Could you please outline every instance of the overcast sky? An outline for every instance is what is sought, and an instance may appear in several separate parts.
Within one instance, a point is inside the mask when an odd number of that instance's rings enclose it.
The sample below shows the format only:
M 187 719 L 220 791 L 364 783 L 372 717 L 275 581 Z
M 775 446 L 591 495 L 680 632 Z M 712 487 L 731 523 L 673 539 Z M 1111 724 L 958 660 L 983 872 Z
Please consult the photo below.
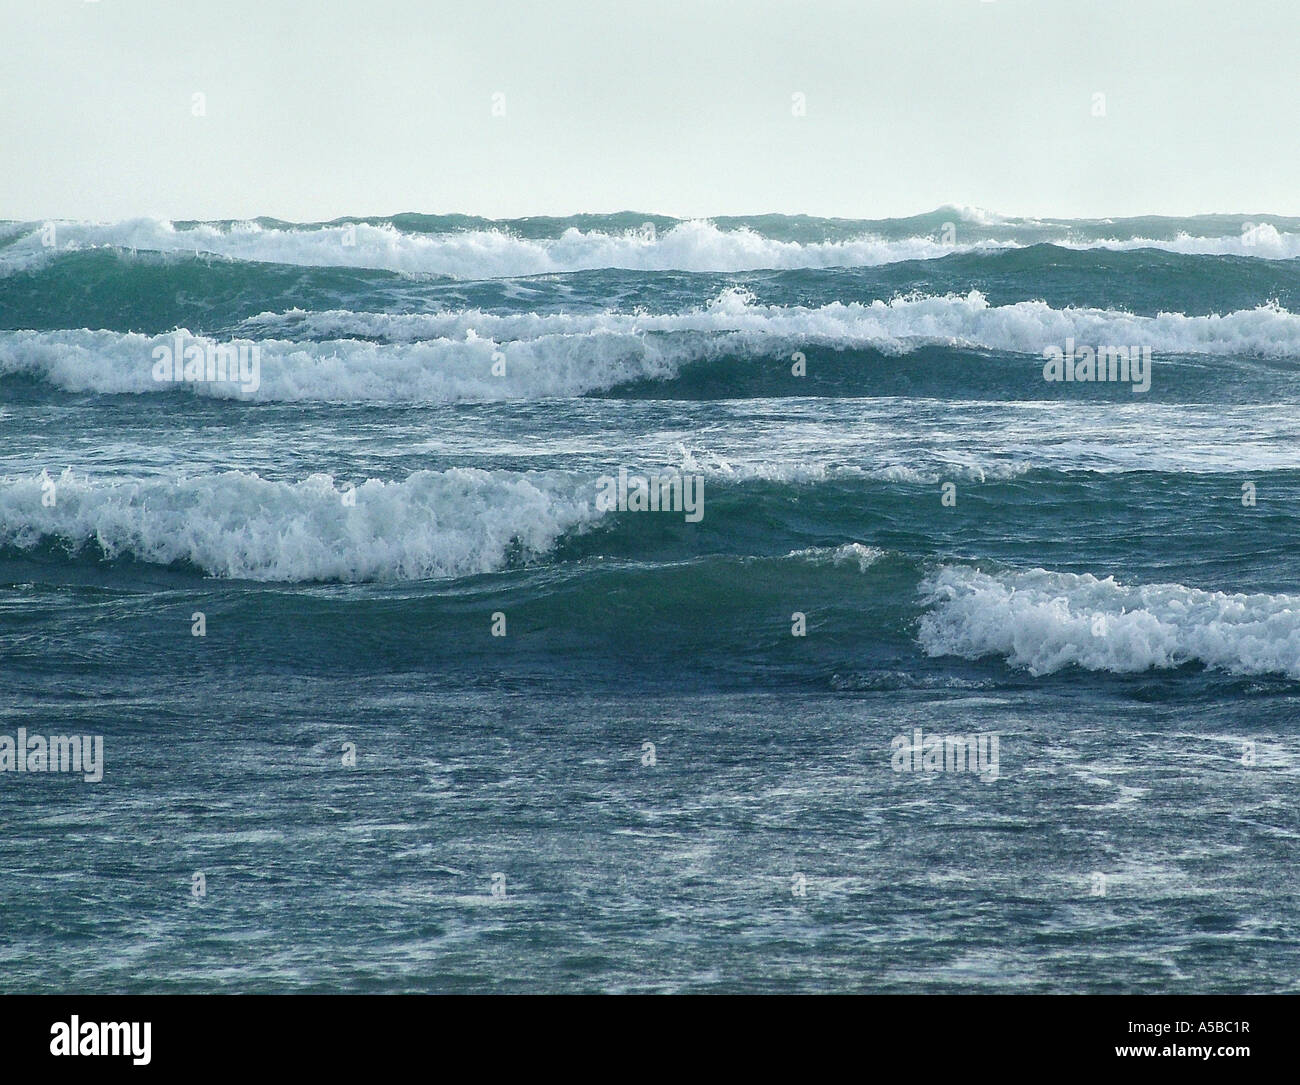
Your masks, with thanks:
M 632 210 L 683 215 L 777 212 L 866 217 L 904 215 L 956 202 L 1014 214 L 1087 216 L 1224 211 L 1300 214 L 1300 8 L 1296 0 L 809 0 L 602 2 L 587 0 L 0 0 L 0 218 L 251 217 L 315 220 L 350 214 L 470 212 L 494 216 Z

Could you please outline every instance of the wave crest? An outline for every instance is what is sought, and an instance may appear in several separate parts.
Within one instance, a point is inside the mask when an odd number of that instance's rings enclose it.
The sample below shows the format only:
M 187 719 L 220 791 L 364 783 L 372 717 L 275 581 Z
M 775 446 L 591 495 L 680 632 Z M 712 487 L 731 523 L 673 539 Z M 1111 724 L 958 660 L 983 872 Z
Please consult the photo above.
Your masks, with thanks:
M 491 314 L 475 309 L 419 315 L 393 315 L 344 311 L 267 313 L 244 323 L 239 332 L 261 348 L 260 385 L 250 398 L 266 401 L 355 401 L 432 403 L 582 396 L 638 381 L 676 379 L 685 365 L 729 358 L 771 360 L 814 346 L 841 351 L 862 349 L 899 357 L 927 345 L 1039 356 L 1045 346 L 1067 343 L 1144 345 L 1161 354 L 1300 359 L 1300 316 L 1274 305 L 1220 315 L 1190 316 L 1170 312 L 1147 318 L 1112 309 L 1055 309 L 1037 300 L 992 307 L 980 292 L 807 307 L 760 305 L 740 291 L 728 290 L 707 306 L 681 313 Z M 238 385 L 158 383 L 152 379 L 153 349 L 188 331 L 157 336 L 80 330 L 0 332 L 0 376 L 26 374 L 71 392 L 142 393 L 186 389 L 199 395 L 245 396 Z
M 919 628 L 920 642 L 930 656 L 953 655 L 971 659 L 997 655 L 1039 677 L 1071 666 L 1123 674 L 1195 663 L 1236 674 L 1277 674 L 1300 679 L 1300 596 L 1211 592 L 1173 583 L 1126 586 L 1109 577 L 1036 570 L 990 574 L 967 567 L 947 566 L 921 583 L 921 600 L 932 608 L 922 616 Z
M 95 482 L 66 471 L 56 480 L 45 474 L 0 484 L 0 545 L 28 549 L 50 540 L 75 550 L 94 545 L 109 559 L 127 557 L 156 564 L 188 563 L 215 577 L 268 581 L 334 581 L 409 580 L 464 576 L 500 570 L 517 550 L 530 554 L 547 553 L 563 533 L 597 517 L 590 503 L 562 476 L 453 469 L 441 472 L 420 471 L 400 481 L 367 480 L 349 494 L 330 475 L 318 474 L 298 482 L 269 481 L 251 473 L 231 472 L 185 479 Z M 47 507 L 42 495 L 53 492 L 55 502 Z

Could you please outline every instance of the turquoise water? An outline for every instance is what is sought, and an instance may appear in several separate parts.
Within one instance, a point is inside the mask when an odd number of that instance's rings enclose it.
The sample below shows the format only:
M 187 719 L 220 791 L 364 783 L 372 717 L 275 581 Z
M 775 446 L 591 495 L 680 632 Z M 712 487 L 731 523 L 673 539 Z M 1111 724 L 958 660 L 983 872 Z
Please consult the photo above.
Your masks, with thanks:
M 102 735 L 104 776 L 0 771 L 0 990 L 871 991 L 1289 991 L 1297 989 L 1297 696 L 1300 671 L 1299 221 L 1272 216 L 1041 222 L 944 207 L 913 219 L 864 222 L 771 216 L 692 223 L 640 214 L 494 222 L 462 216 L 240 223 L 0 223 L 0 766 L 5 735 Z M 895 770 L 894 739 L 925 735 L 997 735 L 997 775 Z M 257 347 L 256 381 L 157 381 L 156 355 L 179 342 Z M 1149 347 L 1149 389 L 1130 381 L 1045 381 L 1044 349 Z M 620 473 L 698 484 L 703 516 L 600 508 L 600 480 Z

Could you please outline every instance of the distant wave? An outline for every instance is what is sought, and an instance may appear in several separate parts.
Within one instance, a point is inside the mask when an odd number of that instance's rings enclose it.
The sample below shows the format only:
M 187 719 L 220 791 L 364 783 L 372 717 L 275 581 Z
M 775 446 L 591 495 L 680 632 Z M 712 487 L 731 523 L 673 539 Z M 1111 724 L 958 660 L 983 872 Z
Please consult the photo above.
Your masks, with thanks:
M 431 232 L 401 228 L 392 221 L 294 225 L 257 222 L 185 223 L 140 218 L 116 223 L 56 222 L 52 239 L 40 223 L 21 224 L 0 246 L 0 273 L 26 268 L 67 251 L 99 247 L 165 253 L 211 254 L 232 259 L 293 265 L 365 268 L 475 280 L 608 269 L 726 273 L 778 269 L 880 266 L 901 261 L 938 259 L 953 253 L 1014 248 L 1046 242 L 1068 248 L 1127 249 L 1154 248 L 1178 253 L 1288 259 L 1300 256 L 1300 233 L 1280 229 L 1270 222 L 1244 223 L 1237 231 L 1204 235 L 1173 229 L 1164 237 L 1124 236 L 1118 226 L 1111 237 L 1095 222 L 1046 224 L 953 208 L 953 223 L 936 222 L 942 211 L 912 220 L 836 224 L 825 238 L 777 236 L 790 233 L 789 221 L 775 215 L 723 226 L 709 220 L 670 221 L 661 229 L 587 229 L 555 223 L 555 236 L 526 236 L 510 223 Z
M 395 342 L 476 336 L 505 342 L 564 335 L 642 336 L 655 333 L 733 333 L 735 341 L 771 351 L 787 344 L 812 343 L 832 347 L 867 347 L 898 355 L 923 345 L 957 346 L 1038 355 L 1046 345 L 1061 345 L 1071 336 L 1081 344 L 1143 344 L 1165 354 L 1241 354 L 1277 358 L 1300 357 L 1300 316 L 1274 305 L 1198 317 L 1166 312 L 1150 318 L 1112 309 L 1053 308 L 1040 300 L 993 306 L 978 289 L 959 295 L 897 297 L 887 301 L 832 303 L 818 307 L 761 305 L 742 289 L 728 288 L 706 306 L 681 313 L 491 314 L 476 310 L 422 314 L 357 313 L 344 311 L 265 313 L 243 323 L 248 334 L 280 334 L 309 339 L 378 338 Z
M 1273 305 L 1208 317 L 1169 313 L 1147 318 L 1109 309 L 1055 309 L 1038 300 L 992 307 L 980 293 L 806 307 L 758 305 L 740 291 L 730 290 L 705 307 L 674 314 L 615 313 L 494 315 L 476 309 L 407 316 L 342 311 L 265 314 L 243 324 L 240 342 L 257 343 L 261 354 L 260 386 L 250 396 L 257 401 L 411 402 L 432 403 L 582 396 L 640 381 L 672 381 L 685 365 L 724 359 L 788 359 L 795 351 L 812 347 L 903 355 L 927 345 L 1038 356 L 1045 346 L 1065 343 L 1143 345 L 1160 354 L 1300 359 L 1300 316 Z M 164 392 L 178 388 L 198 394 L 229 397 L 244 396 L 237 385 L 157 383 L 152 376 L 154 349 L 172 343 L 172 336 L 77 330 L 0 332 L 0 378 L 26 374 L 68 391 L 107 394 Z
M 260 385 L 250 393 L 235 383 L 163 383 L 153 380 L 153 349 L 172 343 L 173 335 L 152 336 L 85 331 L 0 333 L 0 376 L 28 374 L 68 391 L 107 394 L 141 394 L 179 390 L 219 398 L 249 398 L 257 401 L 398 402 L 435 403 L 577 396 L 638 379 L 671 378 L 680 362 L 707 354 L 707 346 L 660 345 L 631 336 L 604 335 L 552 336 L 499 345 L 491 339 L 473 337 L 391 345 L 344 340 L 325 342 L 260 341 Z M 505 358 L 505 376 L 492 375 L 496 357 Z M 182 330 L 186 342 L 211 342 Z
M 920 618 L 920 642 L 931 656 L 954 655 L 971 659 L 997 655 L 1039 677 L 1073 665 L 1092 671 L 1131 673 L 1192 663 L 1237 674 L 1278 674 L 1300 679 L 1300 596 L 1211 592 L 1171 583 L 1127 586 L 1112 579 L 1040 570 L 990 574 L 966 567 L 945 566 L 921 585 L 922 599 L 933 608 Z
M 986 242 L 950 247 L 937 238 L 875 239 L 800 243 L 772 239 L 746 228 L 723 230 L 706 221 L 686 221 L 652 237 L 633 230 L 620 234 L 566 229 L 558 238 L 523 238 L 501 230 L 471 230 L 435 235 L 404 232 L 391 225 L 322 226 L 306 230 L 266 228 L 251 222 L 224 227 L 204 224 L 178 227 L 167 221 L 142 219 L 108 225 L 72 223 L 57 225 L 58 245 L 81 249 L 100 246 L 170 253 L 205 253 L 242 260 L 298 265 L 366 268 L 468 279 L 518 277 L 610 268 L 647 271 L 733 272 L 754 270 L 881 265 L 907 259 L 930 259 L 976 248 L 1013 247 L 1013 242 Z M 0 268 L 23 268 L 52 255 L 56 250 L 44 247 L 37 229 L 0 250 Z

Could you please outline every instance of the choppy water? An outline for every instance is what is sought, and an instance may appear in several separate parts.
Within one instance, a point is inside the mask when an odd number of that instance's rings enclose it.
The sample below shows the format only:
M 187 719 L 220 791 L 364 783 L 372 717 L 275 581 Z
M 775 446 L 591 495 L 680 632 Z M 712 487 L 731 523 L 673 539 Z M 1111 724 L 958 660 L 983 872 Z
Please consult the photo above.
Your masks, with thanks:
M 105 778 L 0 772 L 0 988 L 7 990 L 1295 990 L 1300 565 L 1295 546 L 1300 519 L 1300 221 L 1270 216 L 1051 222 L 944 208 L 914 219 L 862 222 L 769 216 L 693 223 L 635 214 L 505 222 L 414 215 L 324 223 L 0 223 L 0 735 L 103 735 Z M 924 735 L 997 734 L 998 775 L 894 770 L 892 740 Z M 1149 386 L 1044 380 L 1045 347 L 1150 347 Z M 155 360 L 177 343 L 258 348 L 255 382 L 159 382 Z M 621 471 L 702 486 L 703 516 L 603 509 L 600 480 Z

